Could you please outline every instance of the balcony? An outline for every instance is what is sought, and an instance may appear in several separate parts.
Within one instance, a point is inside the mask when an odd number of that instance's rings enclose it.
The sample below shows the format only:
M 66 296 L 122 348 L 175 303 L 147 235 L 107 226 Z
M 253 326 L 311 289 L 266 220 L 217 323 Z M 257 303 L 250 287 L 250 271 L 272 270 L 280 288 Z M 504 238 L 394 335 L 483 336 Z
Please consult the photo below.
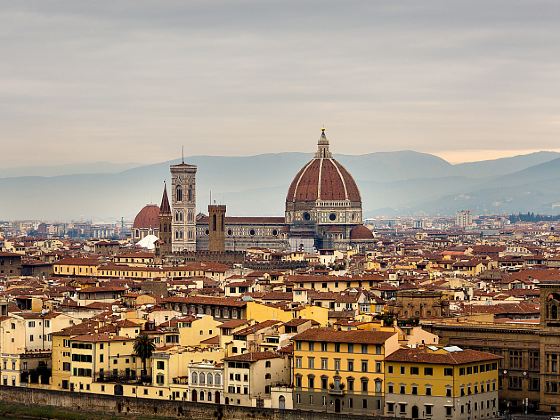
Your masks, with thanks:
M 329 385 L 328 394 L 331 395 L 341 396 L 344 395 L 345 391 L 345 387 L 343 383 L 330 383 Z

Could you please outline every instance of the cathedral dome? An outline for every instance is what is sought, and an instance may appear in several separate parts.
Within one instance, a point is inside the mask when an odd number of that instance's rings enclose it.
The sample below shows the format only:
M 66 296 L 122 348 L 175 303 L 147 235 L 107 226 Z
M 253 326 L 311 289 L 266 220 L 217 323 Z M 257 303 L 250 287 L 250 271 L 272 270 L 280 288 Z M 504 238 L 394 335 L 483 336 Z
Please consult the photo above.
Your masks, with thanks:
M 318 150 L 314 158 L 300 170 L 293 180 L 289 188 L 286 200 L 287 203 L 326 201 L 348 201 L 357 203 L 361 203 L 361 197 L 357 186 L 353 178 L 347 170 L 338 162 L 333 157 L 329 150 L 329 144 L 323 128 L 318 144 Z
M 154 204 L 148 204 L 137 214 L 134 220 L 133 227 L 135 229 L 159 229 L 159 216 L 160 210 L 158 206 Z
M 353 240 L 370 240 L 374 238 L 372 231 L 365 226 L 363 225 L 360 225 L 353 227 L 350 233 L 350 239 Z

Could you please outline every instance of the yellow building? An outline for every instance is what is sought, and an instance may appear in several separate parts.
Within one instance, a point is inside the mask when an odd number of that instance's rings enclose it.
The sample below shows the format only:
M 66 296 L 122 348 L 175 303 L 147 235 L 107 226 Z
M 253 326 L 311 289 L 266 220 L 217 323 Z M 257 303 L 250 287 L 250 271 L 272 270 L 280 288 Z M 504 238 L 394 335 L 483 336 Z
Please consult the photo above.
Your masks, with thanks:
M 463 349 L 454 346 L 442 348 L 434 346 L 421 346 L 413 348 L 401 348 L 385 358 L 385 415 L 418 419 L 473 419 L 495 418 L 498 413 L 498 362 L 501 358 L 491 353 Z
M 298 409 L 361 415 L 379 415 L 383 413 L 383 401 L 384 359 L 399 348 L 398 333 L 374 331 L 339 331 L 323 328 L 313 328 L 295 336 L 293 377 L 294 389 L 294 409 Z

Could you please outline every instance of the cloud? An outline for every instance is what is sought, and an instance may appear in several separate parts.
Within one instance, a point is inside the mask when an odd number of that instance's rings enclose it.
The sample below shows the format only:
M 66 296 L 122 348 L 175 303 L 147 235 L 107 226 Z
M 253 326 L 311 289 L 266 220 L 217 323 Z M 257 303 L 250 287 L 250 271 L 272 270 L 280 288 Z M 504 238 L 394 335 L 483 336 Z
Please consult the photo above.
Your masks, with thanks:
M 452 2 L 441 0 L 391 2 L 371 1 L 164 1 L 128 0 L 85 2 L 36 0 L 4 1 L 0 1 L 0 114 L 1 144 L 10 166 L 49 161 L 59 163 L 101 160 L 151 162 L 175 157 L 183 143 L 190 154 L 247 154 L 290 150 L 313 151 L 319 125 L 326 123 L 335 150 L 340 153 L 362 153 L 386 150 L 452 151 L 550 149 L 556 147 L 560 104 L 560 55 L 559 4 L 553 0 L 477 0 Z

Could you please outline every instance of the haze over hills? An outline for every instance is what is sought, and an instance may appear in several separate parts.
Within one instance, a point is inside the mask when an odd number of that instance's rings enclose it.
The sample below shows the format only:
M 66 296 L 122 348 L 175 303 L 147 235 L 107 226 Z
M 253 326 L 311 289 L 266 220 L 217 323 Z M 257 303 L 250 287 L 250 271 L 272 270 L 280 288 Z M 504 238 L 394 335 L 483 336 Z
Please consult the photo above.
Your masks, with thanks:
M 453 165 L 437 156 L 411 151 L 400 151 L 357 155 L 336 155 L 337 159 L 352 173 L 361 191 L 365 215 L 452 214 L 459 209 L 468 208 L 477 213 L 503 213 L 531 211 L 549 214 L 560 213 L 560 152 L 541 152 L 507 158 Z M 113 221 L 122 218 L 131 219 L 147 203 L 159 203 L 164 180 L 169 181 L 169 166 L 173 161 L 124 169 L 128 165 L 100 164 L 100 170 L 94 173 L 95 165 L 89 165 L 79 171 L 72 165 L 65 167 L 45 167 L 43 174 L 56 174 L 56 176 L 18 176 L 24 169 L 15 167 L 10 175 L 5 169 L 0 174 L 0 219 L 25 219 L 64 220 L 90 219 L 96 221 Z M 228 215 L 283 215 L 285 194 L 291 181 L 297 172 L 313 155 L 306 153 L 280 153 L 240 157 L 198 156 L 186 157 L 186 161 L 198 166 L 197 187 L 198 210 L 204 212 L 212 191 L 212 198 L 228 205 Z M 38 175 L 41 171 L 35 167 L 33 174 Z

